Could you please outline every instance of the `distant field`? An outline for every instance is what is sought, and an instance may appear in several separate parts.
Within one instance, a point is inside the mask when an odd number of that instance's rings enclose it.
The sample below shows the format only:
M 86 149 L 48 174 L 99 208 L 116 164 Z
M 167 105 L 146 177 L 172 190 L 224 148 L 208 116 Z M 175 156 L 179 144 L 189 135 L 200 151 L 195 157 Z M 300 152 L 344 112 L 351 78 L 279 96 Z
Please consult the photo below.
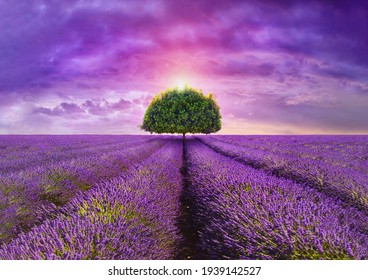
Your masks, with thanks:
M 0 259 L 368 259 L 368 136 L 188 136 L 184 148 L 181 138 L 176 136 L 84 135 L 80 136 L 0 136 Z

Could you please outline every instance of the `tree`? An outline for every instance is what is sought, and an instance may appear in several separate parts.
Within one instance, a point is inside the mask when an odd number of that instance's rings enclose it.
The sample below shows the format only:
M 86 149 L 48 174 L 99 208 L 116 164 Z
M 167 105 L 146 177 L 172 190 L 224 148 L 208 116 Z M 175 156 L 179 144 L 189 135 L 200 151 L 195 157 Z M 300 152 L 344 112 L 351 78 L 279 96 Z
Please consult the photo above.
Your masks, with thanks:
M 221 117 L 219 108 L 212 94 L 205 95 L 200 91 L 186 86 L 184 89 L 172 88 L 160 93 L 153 97 L 153 98 L 146 110 L 141 128 L 146 131 L 158 133 L 179 133 L 183 135 L 183 140 L 185 140 L 185 133 L 203 133 L 208 134 L 221 130 Z

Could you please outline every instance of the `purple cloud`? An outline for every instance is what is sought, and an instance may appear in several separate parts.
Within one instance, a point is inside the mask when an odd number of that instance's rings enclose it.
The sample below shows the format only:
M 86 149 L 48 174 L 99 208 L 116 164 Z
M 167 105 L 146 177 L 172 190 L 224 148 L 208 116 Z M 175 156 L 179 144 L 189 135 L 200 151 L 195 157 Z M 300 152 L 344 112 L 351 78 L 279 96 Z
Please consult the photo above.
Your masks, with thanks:
M 183 75 L 195 86 L 214 93 L 224 113 L 224 132 L 229 133 L 264 123 L 268 128 L 273 126 L 275 132 L 296 131 L 301 124 L 315 132 L 368 132 L 364 120 L 368 117 L 362 108 L 368 104 L 367 80 L 368 62 L 368 5 L 366 1 L 301 1 L 273 1 L 269 0 L 253 1 L 202 0 L 196 1 L 141 0 L 137 1 L 34 1 L 0 2 L 0 133 L 51 133 L 64 132 L 74 119 L 76 128 L 90 132 L 119 131 L 112 127 L 124 118 L 126 129 L 119 130 L 140 133 L 138 129 L 145 107 L 154 94 L 167 87 L 172 86 L 175 79 Z M 78 120 L 85 125 L 77 128 Z
M 84 118 L 87 114 L 91 115 L 104 116 L 117 112 L 121 112 L 125 110 L 129 110 L 132 106 L 132 101 L 128 101 L 121 98 L 118 102 L 109 102 L 105 100 L 87 100 L 80 104 L 76 103 L 71 103 L 61 102 L 58 106 L 51 108 L 39 107 L 34 110 L 34 114 L 42 114 L 50 116 L 62 116 L 71 117 L 75 118 L 77 114 Z

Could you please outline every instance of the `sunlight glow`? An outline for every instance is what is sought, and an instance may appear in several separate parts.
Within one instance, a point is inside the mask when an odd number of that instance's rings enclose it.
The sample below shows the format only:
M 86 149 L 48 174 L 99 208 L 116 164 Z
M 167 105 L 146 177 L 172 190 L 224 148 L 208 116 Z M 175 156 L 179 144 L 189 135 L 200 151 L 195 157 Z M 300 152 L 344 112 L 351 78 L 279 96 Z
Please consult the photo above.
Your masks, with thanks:
M 183 77 L 175 77 L 177 78 L 173 79 L 173 86 L 178 88 L 180 90 L 184 89 L 187 85 L 188 87 L 188 79 L 187 79 Z
M 177 84 L 177 86 L 180 90 L 184 89 L 187 84 L 187 82 L 183 79 L 179 79 L 176 84 Z

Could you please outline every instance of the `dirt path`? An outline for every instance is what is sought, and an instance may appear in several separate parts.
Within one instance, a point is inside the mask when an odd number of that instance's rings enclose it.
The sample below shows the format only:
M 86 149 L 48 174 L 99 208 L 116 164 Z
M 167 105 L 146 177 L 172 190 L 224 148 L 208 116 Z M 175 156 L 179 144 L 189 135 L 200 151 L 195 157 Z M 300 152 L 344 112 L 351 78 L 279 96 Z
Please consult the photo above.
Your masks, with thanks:
M 182 242 L 178 245 L 177 249 L 177 253 L 175 259 L 183 260 L 188 259 L 201 259 L 199 252 L 197 248 L 198 238 L 198 230 L 196 226 L 194 218 L 195 212 L 195 201 L 191 194 L 189 180 L 188 176 L 187 155 L 186 146 L 184 141 L 183 148 L 183 164 L 181 170 L 183 178 L 183 186 L 182 193 L 180 198 L 181 206 L 180 212 L 178 220 L 178 226 L 181 234 L 183 238 Z

